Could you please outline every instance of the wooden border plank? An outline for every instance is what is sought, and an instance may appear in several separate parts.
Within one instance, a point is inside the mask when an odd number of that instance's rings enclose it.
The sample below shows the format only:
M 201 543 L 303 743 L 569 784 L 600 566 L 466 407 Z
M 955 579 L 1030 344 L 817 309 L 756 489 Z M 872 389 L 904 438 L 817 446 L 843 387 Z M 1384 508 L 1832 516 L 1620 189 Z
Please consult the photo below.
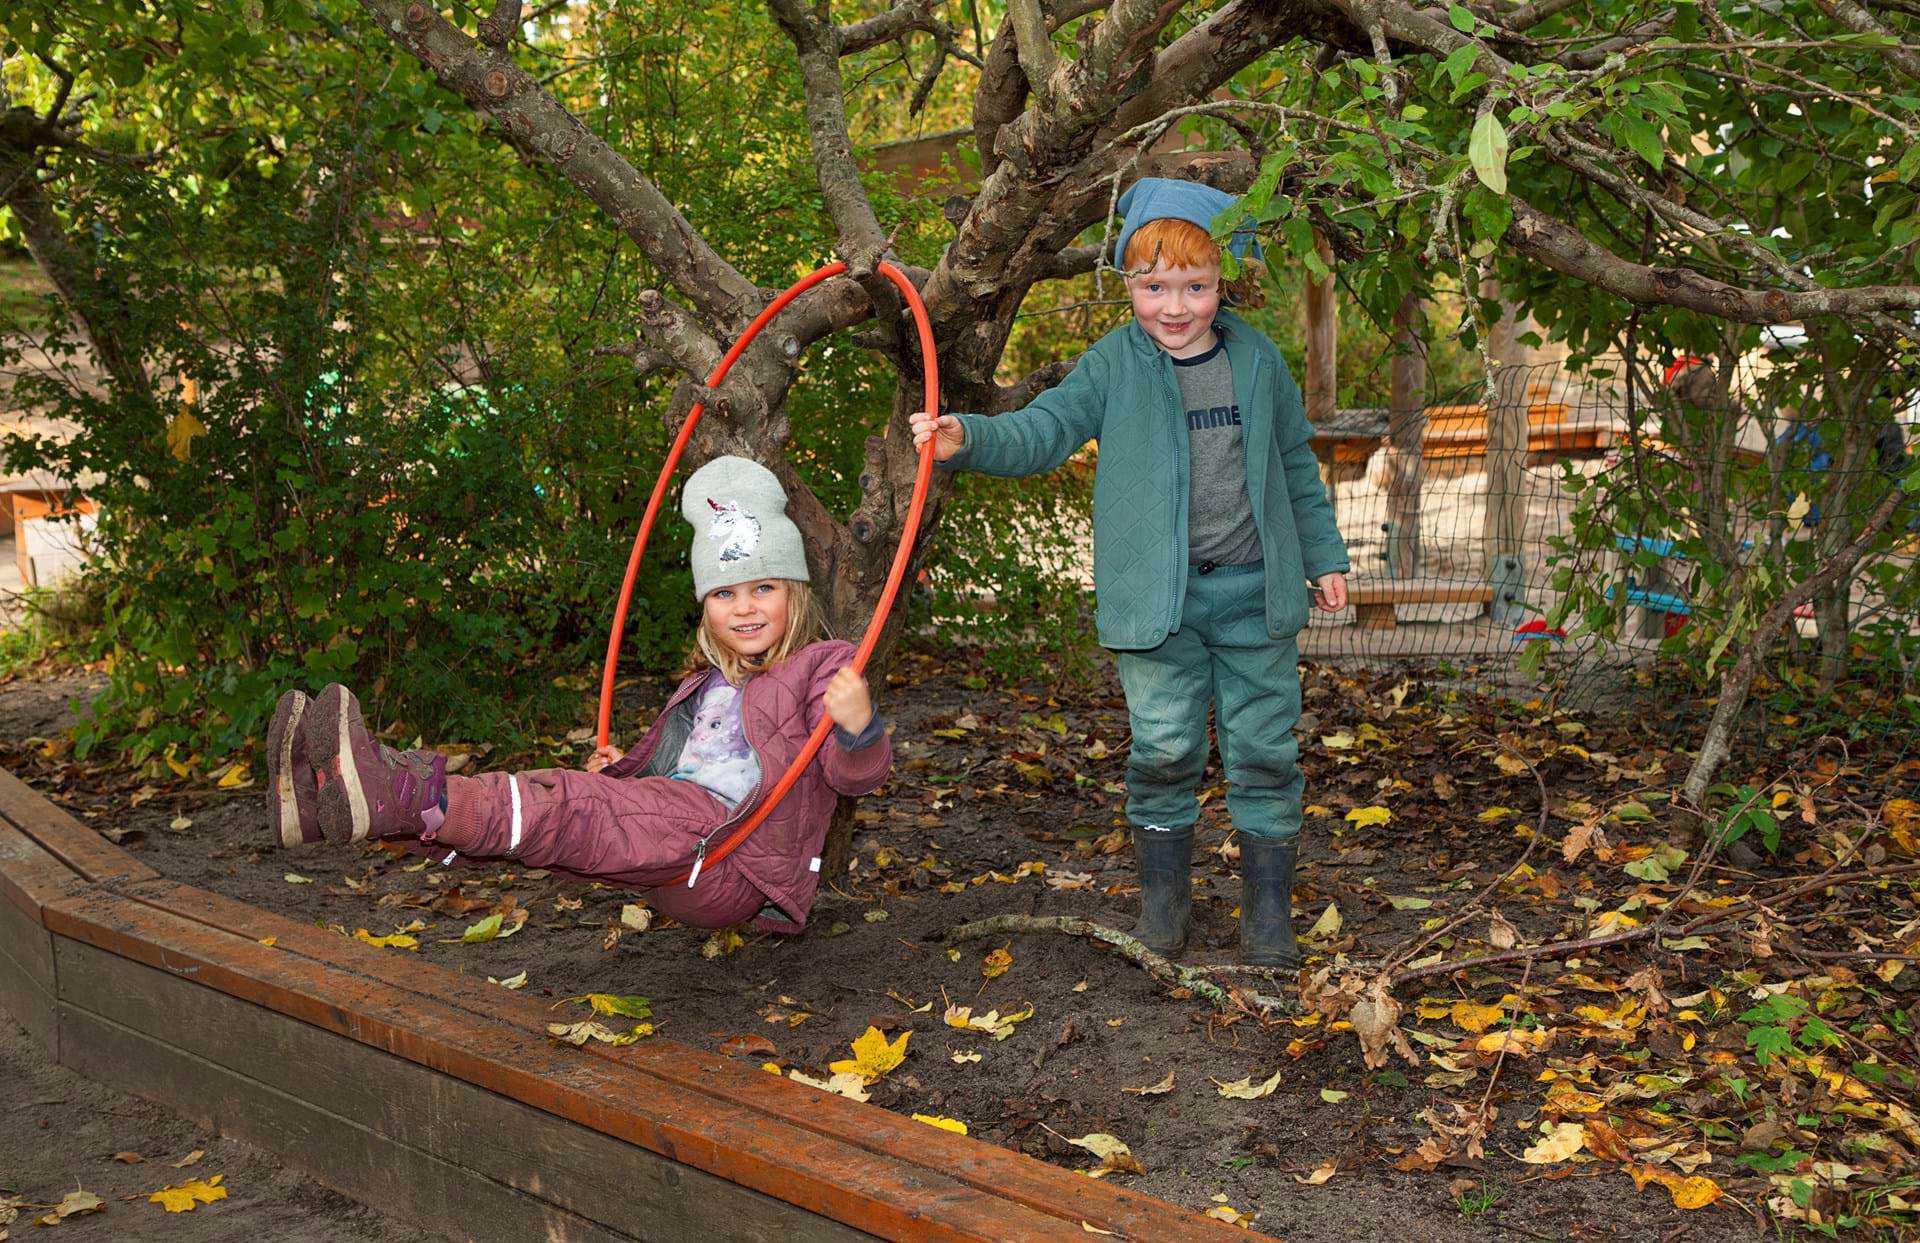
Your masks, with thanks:
M 152 879 L 159 873 L 119 849 L 5 770 L 0 768 L 0 815 L 83 877 L 91 881 Z
M 44 905 L 78 891 L 87 883 L 11 825 L 0 822 L 0 1007 L 22 1024 L 57 1061 L 58 1053 L 58 1018 L 55 1002 L 55 969 L 51 935 L 41 922 Z
M 502 1021 L 488 1021 L 412 994 L 111 894 L 94 891 L 47 907 L 48 926 L 56 933 L 305 1021 L 882 1237 L 900 1239 L 1019 1240 L 1055 1237 L 1063 1220 L 965 1184 L 937 1170 L 877 1159 L 872 1152 L 702 1093 L 663 1090 L 615 1058 L 593 1057 Z M 1059 1191 L 1078 1187 L 1078 1177 L 1062 1173 Z M 817 1105 L 850 1104 L 822 1094 Z M 892 1116 L 874 1109 L 872 1121 Z
M 391 1141 L 302 1099 L 264 1089 L 220 1067 L 79 1007 L 63 1005 L 62 1022 L 71 1034 L 63 1064 L 79 1073 L 129 1092 L 151 1098 L 219 1130 L 284 1156 L 336 1190 L 447 1238 L 472 1239 L 474 1223 L 487 1223 L 481 1237 L 556 1240 L 562 1243 L 616 1243 L 636 1237 L 610 1231 L 538 1199 L 474 1175 L 436 1157 Z
M 847 1243 L 869 1236 L 639 1148 L 332 1033 L 78 942 L 61 940 L 61 976 L 70 997 L 88 999 L 85 1009 L 94 1018 L 217 1069 L 232 1081 L 223 1096 L 187 1100 L 181 1110 L 230 1132 L 249 1119 L 262 1096 L 303 1102 L 367 1133 L 367 1142 L 406 1147 L 405 1162 L 427 1153 L 467 1175 L 550 1203 L 574 1217 L 601 1223 L 620 1237 Z M 456 1220 L 474 1221 L 481 1198 L 461 1205 Z M 436 1205 L 416 1206 L 432 1213 L 423 1222 L 441 1227 L 448 1219 Z M 363 1198 L 385 1189 L 356 1186 L 340 1188 Z
M 874 1154 L 876 1158 L 921 1167 L 1060 1220 L 1078 1230 L 1081 1220 L 1137 1238 L 1247 1239 L 1243 1231 L 1147 1195 L 1068 1172 L 1005 1149 L 928 1127 L 894 1113 L 832 1096 L 717 1055 L 668 1040 L 654 1039 L 620 1051 L 592 1045 L 587 1050 L 644 1073 L 654 1082 L 633 1084 L 632 1091 L 700 1095 Z M 504 1022 L 538 1034 L 554 1018 L 546 1005 L 402 953 L 375 951 L 308 924 L 297 924 L 249 905 L 174 882 L 156 881 L 125 887 L 129 896 L 255 942 L 271 935 L 276 949 L 377 980 L 380 984 L 434 1001 L 479 1020 Z

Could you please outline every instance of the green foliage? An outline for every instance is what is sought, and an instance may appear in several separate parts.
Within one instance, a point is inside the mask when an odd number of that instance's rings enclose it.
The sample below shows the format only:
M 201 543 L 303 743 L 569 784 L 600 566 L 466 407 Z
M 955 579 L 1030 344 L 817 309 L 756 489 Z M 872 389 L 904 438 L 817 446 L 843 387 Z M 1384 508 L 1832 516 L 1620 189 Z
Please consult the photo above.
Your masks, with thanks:
M 622 310 L 659 278 L 570 189 L 515 163 L 465 105 L 416 72 L 395 71 L 385 40 L 346 2 L 244 9 L 29 6 L 8 13 L 8 35 L 76 71 L 78 90 L 100 92 L 87 111 L 88 139 L 104 150 L 160 152 L 151 165 L 65 154 L 61 223 L 91 245 L 99 297 L 155 380 L 152 395 L 102 389 L 41 368 L 14 396 L 81 429 L 80 436 L 15 439 L 10 466 L 86 478 L 102 513 L 95 579 L 106 604 L 96 652 L 110 658 L 109 686 L 80 726 L 77 746 L 206 768 L 257 739 L 279 690 L 346 680 L 379 718 L 430 738 L 494 738 L 588 715 L 617 584 L 668 439 L 665 385 L 635 383 L 625 361 L 597 349 L 630 338 Z M 533 60 L 577 66 L 554 85 L 595 130 L 619 141 L 729 258 L 770 286 L 812 267 L 830 250 L 793 82 L 765 68 L 792 55 L 769 21 L 698 26 L 699 6 L 620 6 L 564 41 L 536 39 Z M 894 377 L 869 354 L 836 339 L 811 353 L 790 402 L 796 464 L 830 507 L 850 508 L 864 440 L 884 419 Z M 627 624 L 623 670 L 665 669 L 683 656 L 693 621 L 685 526 L 671 508 L 653 536 Z M 46 106 L 58 85 L 32 61 L 9 55 L 4 66 L 15 98 Z M 84 367 L 88 352 L 62 316 L 40 326 L 56 361 Z M 890 219 L 932 215 L 880 193 Z
M 1731 800 L 1730 804 L 1717 819 L 1716 836 L 1723 846 L 1730 846 L 1752 832 L 1758 832 L 1768 853 L 1777 855 L 1782 828 L 1777 818 L 1764 800 L 1761 792 L 1752 786 L 1721 783 L 1709 788 L 1709 796 Z

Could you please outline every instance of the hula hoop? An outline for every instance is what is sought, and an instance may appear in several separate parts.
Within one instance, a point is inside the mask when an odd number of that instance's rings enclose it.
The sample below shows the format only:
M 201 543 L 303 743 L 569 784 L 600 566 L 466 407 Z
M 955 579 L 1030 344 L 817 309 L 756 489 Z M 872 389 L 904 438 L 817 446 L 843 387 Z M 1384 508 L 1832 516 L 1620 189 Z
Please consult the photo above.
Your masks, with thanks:
M 608 745 L 614 683 L 627 612 L 646 544 L 680 459 L 704 411 L 704 402 L 695 402 L 671 447 L 639 527 L 615 610 L 603 670 L 596 746 Z M 933 439 L 922 447 L 909 511 L 876 611 L 850 665 L 857 672 L 863 671 L 885 625 L 905 573 L 923 511 L 933 465 Z M 700 854 L 687 874 L 667 883 L 693 883 L 703 866 L 725 858 L 770 815 L 818 753 L 834 723 L 824 713 L 803 748 L 760 806 L 715 847 Z M 752 340 L 783 309 L 807 290 L 846 271 L 846 263 L 837 261 L 814 271 L 787 289 L 759 313 L 707 378 L 706 387 L 717 387 Z M 932 329 L 924 303 L 904 272 L 884 260 L 875 269 L 895 285 L 908 305 L 916 324 L 924 371 L 923 410 L 938 411 L 938 373 Z

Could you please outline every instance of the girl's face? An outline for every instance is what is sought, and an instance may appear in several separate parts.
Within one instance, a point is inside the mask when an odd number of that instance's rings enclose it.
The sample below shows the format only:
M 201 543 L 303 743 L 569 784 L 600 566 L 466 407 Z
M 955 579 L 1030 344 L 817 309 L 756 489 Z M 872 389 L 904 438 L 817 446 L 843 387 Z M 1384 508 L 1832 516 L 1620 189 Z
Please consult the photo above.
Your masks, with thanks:
M 1170 267 L 1159 261 L 1150 272 L 1127 278 L 1134 315 L 1148 335 L 1174 358 L 1186 358 L 1201 354 L 1212 346 L 1211 327 L 1220 304 L 1220 266 Z
M 704 600 L 704 623 L 710 634 L 737 656 L 751 661 L 774 648 L 785 635 L 788 623 L 788 582 L 782 579 L 763 579 L 718 588 L 710 592 Z

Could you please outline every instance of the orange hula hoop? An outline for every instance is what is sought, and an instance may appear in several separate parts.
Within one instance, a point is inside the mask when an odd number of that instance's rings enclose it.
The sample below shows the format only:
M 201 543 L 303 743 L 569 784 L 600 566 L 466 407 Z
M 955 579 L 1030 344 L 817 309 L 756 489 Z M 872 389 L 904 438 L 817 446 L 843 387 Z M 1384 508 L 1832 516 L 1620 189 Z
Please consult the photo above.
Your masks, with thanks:
M 704 402 L 695 402 L 671 447 L 651 496 L 631 552 L 615 610 L 604 664 L 599 707 L 597 745 L 606 746 L 609 740 L 614 685 L 629 604 L 648 539 L 684 451 L 704 411 Z M 885 625 L 902 582 L 922 516 L 933 467 L 933 438 L 921 450 L 909 512 L 875 613 L 850 665 L 856 672 L 863 671 Z M 801 751 L 757 809 L 714 848 L 706 852 L 688 874 L 668 884 L 690 881 L 700 868 L 725 858 L 770 815 L 815 757 L 834 723 L 824 713 Z M 899 290 L 915 320 L 923 363 L 924 383 L 923 410 L 938 412 L 938 369 L 931 323 L 922 299 L 906 275 L 892 263 L 881 261 L 875 268 Z M 778 313 L 807 290 L 848 270 L 844 261 L 822 266 L 787 289 L 758 314 L 705 381 L 708 388 L 718 387 L 745 349 Z

